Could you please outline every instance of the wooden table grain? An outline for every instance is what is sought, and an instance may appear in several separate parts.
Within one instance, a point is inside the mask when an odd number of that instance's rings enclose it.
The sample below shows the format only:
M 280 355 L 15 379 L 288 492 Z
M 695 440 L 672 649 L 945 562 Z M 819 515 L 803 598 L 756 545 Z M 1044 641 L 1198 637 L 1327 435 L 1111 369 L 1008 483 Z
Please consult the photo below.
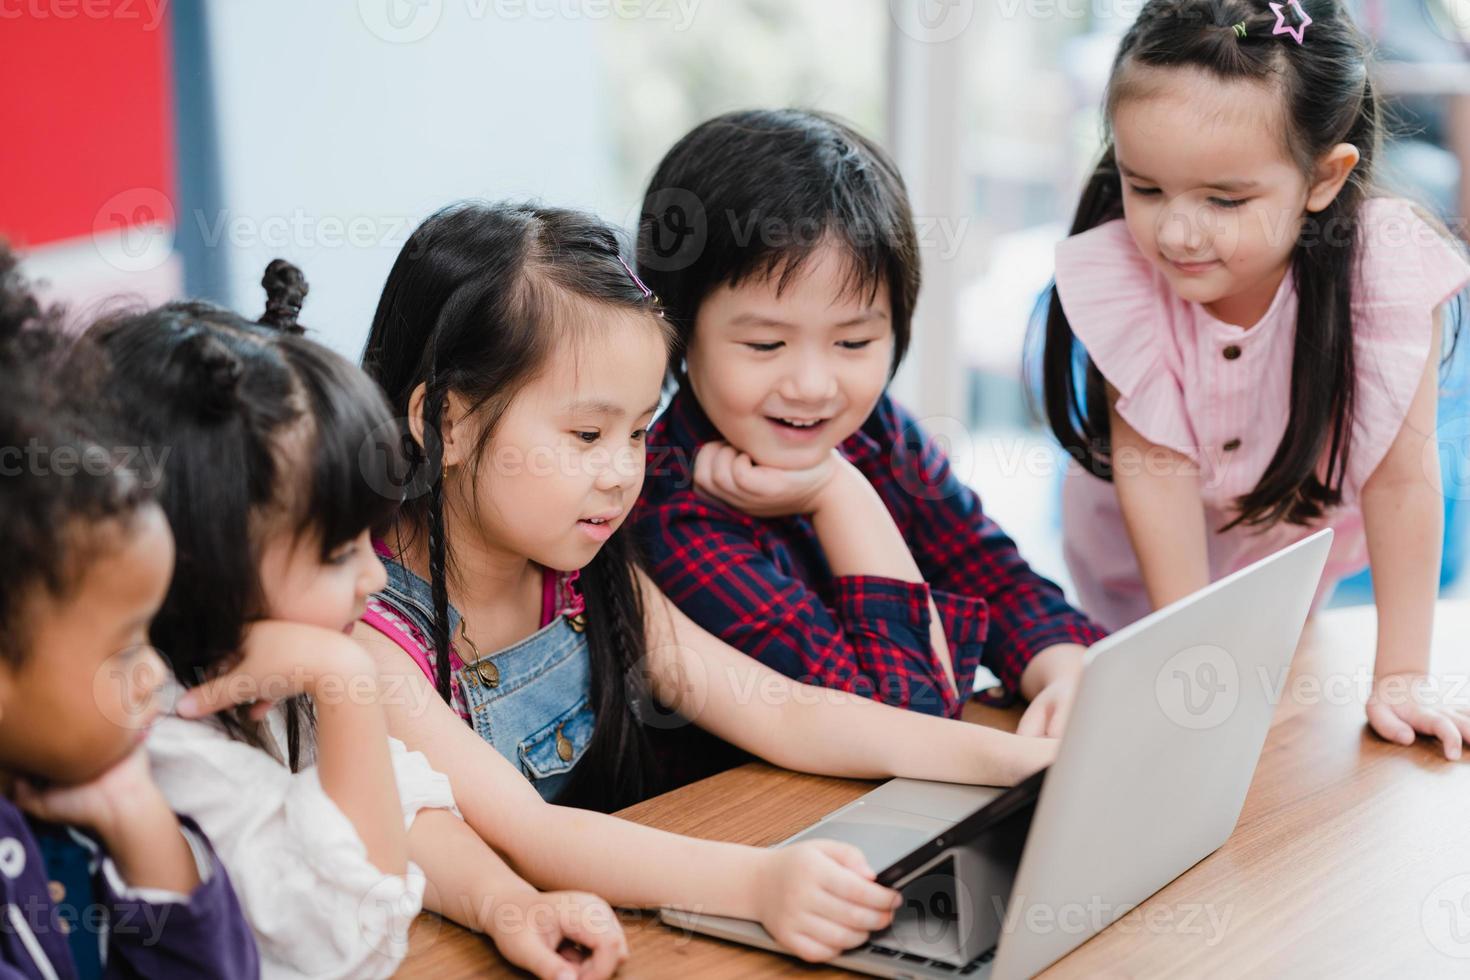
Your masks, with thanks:
M 1366 729 L 1362 706 L 1371 674 L 1376 622 L 1372 606 L 1327 611 L 1308 627 L 1288 677 L 1259 679 L 1277 690 L 1277 712 L 1237 827 L 1227 844 L 1042 974 L 1046 978 L 1098 977 L 1389 976 L 1417 977 L 1470 976 L 1470 761 L 1447 763 L 1428 739 L 1408 747 L 1386 744 Z M 774 844 L 870 789 L 875 784 L 804 775 L 751 763 L 629 808 L 619 815 L 651 826 L 700 837 L 762 845 Z M 665 928 L 651 911 L 623 915 L 632 953 L 619 976 L 642 978 L 842 977 L 848 974 Z M 458 978 L 517 975 L 484 939 L 426 913 L 415 923 L 401 977 Z M 1470 697 L 1470 603 L 1441 602 L 1436 616 L 1434 668 L 1449 686 Z M 1017 715 L 969 705 L 967 720 L 1013 728 Z

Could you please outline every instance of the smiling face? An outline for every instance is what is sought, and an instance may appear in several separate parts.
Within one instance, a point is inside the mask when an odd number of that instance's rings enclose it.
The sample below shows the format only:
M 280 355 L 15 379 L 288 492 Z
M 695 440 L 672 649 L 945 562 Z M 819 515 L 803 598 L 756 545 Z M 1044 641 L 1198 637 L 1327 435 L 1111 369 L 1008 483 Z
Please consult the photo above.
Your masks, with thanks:
M 1277 87 L 1241 80 L 1223 80 L 1198 70 L 1130 67 L 1129 92 L 1114 108 L 1112 123 L 1117 161 L 1123 187 L 1124 217 L 1136 244 L 1182 298 L 1201 304 L 1224 321 L 1249 327 L 1265 312 L 1285 272 L 1300 233 L 1303 214 L 1327 207 L 1341 185 L 1310 184 L 1283 145 L 1282 96 Z
M 686 355 L 688 381 L 702 408 L 729 443 L 751 456 L 759 464 L 787 469 L 803 469 L 818 465 L 831 450 L 855 432 L 873 410 L 887 383 L 894 343 L 890 302 L 886 287 L 872 295 L 850 288 L 850 271 L 840 250 L 829 245 L 819 248 L 783 291 L 773 278 L 717 287 L 700 305 Z
M 658 404 L 668 345 L 658 323 L 646 311 L 629 311 L 577 300 L 578 312 L 585 320 L 572 341 L 555 344 L 541 371 L 514 394 L 487 441 L 481 439 L 474 419 L 457 423 L 445 447 L 447 515 L 474 514 L 474 519 L 448 536 L 455 542 L 468 532 L 489 548 L 528 559 L 549 568 L 566 571 L 583 568 L 626 519 L 641 489 L 644 473 L 646 433 Z M 473 451 L 483 445 L 482 456 L 471 465 L 463 465 Z
M 123 523 L 109 522 L 86 532 L 96 536 L 96 553 L 88 559 L 76 582 L 59 597 L 37 590 L 24 614 L 28 647 L 21 665 L 0 664 L 0 768 L 59 785 L 87 783 L 136 749 L 159 712 L 153 697 L 169 671 L 148 641 L 149 623 L 162 603 L 170 581 L 174 559 L 173 539 L 161 508 L 148 504 Z

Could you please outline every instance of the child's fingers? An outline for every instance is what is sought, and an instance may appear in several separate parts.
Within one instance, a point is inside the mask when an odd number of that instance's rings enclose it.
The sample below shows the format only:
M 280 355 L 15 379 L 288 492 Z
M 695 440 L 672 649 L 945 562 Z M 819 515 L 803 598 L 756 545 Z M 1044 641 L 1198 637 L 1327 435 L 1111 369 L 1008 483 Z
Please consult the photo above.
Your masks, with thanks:
M 1459 709 L 1450 709 L 1447 713 L 1460 733 L 1462 740 L 1462 744 L 1470 744 L 1470 712 Z
M 716 453 L 713 462 L 713 481 L 723 494 L 733 497 L 738 494 L 739 488 L 734 476 L 733 471 L 737 453 L 733 448 L 724 444 Z
M 626 960 L 628 953 L 625 941 L 604 937 L 600 945 L 589 947 L 592 955 L 581 964 L 578 980 L 605 980 L 615 975 L 622 963 Z
M 819 889 L 811 902 L 811 911 L 827 920 L 857 931 L 868 933 L 879 931 L 892 923 L 893 909 L 875 909 L 846 901 L 823 889 Z
M 1418 709 L 1415 728 L 1440 740 L 1446 758 L 1450 760 L 1458 760 L 1462 753 L 1462 739 L 1460 731 L 1452 719 L 1447 714 L 1425 709 Z
M 716 497 L 723 498 L 729 495 L 730 489 L 727 473 L 729 457 L 729 447 L 722 443 L 712 443 L 702 449 L 696 462 L 704 464 L 703 482 L 708 492 Z
M 1033 702 L 1027 707 L 1017 725 L 1016 734 L 1024 736 L 1037 737 L 1047 735 L 1047 726 L 1050 714 L 1049 703 L 1045 700 L 1038 700 Z
M 897 907 L 901 900 L 897 892 L 877 884 L 871 879 L 875 876 L 859 851 L 849 845 L 832 842 L 817 842 L 840 866 L 832 868 L 830 873 L 823 875 L 819 883 L 823 889 L 843 901 L 878 911 L 888 911 Z
M 731 475 L 732 481 L 739 489 L 755 492 L 762 492 L 766 490 L 765 481 L 761 479 L 755 463 L 747 454 L 739 453 L 733 459 L 731 463 Z
M 508 943 L 501 947 L 501 952 L 515 965 L 533 974 L 541 980 L 577 980 L 577 967 L 547 945 L 542 937 L 527 934 L 524 942 Z
M 565 937 L 590 950 L 590 957 L 581 965 L 579 980 L 603 980 L 613 975 L 628 955 L 628 944 L 620 924 L 610 909 L 603 909 L 604 915 L 596 916 L 597 922 L 590 921 L 587 916 L 576 913 L 562 917 Z
M 701 489 L 710 486 L 710 473 L 713 450 L 707 445 L 696 454 L 693 471 L 693 480 L 696 488 Z
M 246 692 L 255 686 L 247 676 L 234 673 L 229 673 L 189 689 L 177 702 L 175 709 L 179 716 L 188 719 L 198 719 L 256 699 L 252 696 L 246 696 Z
M 1372 703 L 1367 706 L 1367 714 L 1370 725 L 1378 735 L 1388 741 L 1403 745 L 1413 744 L 1416 737 L 1414 729 L 1395 714 L 1391 708 L 1382 703 Z
M 717 476 L 719 460 L 728 446 L 722 442 L 712 442 L 702 447 L 696 457 L 694 476 L 696 487 L 704 490 L 707 494 L 718 495 L 722 493 Z
M 24 779 L 18 779 L 14 785 L 14 801 L 22 810 L 40 819 L 48 819 L 49 809 L 46 805 L 43 794 L 28 781 Z
M 817 963 L 824 962 L 833 958 L 841 951 L 825 945 L 813 938 L 804 934 L 797 934 L 788 938 L 785 943 L 790 950 L 801 959 L 808 962 Z
M 850 871 L 837 877 L 821 882 L 824 890 L 847 902 L 881 912 L 896 909 L 901 902 L 901 897 L 897 892 L 861 878 Z
M 869 880 L 875 878 L 875 873 L 860 850 L 851 844 L 830 840 L 817 840 L 812 842 L 816 847 L 843 867 L 848 869 Z
M 805 919 L 801 928 L 803 933 L 825 948 L 838 952 L 851 949 L 862 944 L 867 940 L 869 931 L 852 929 L 830 920 L 812 914 Z
M 1441 711 L 1411 703 L 1399 706 L 1398 715 L 1414 732 L 1438 739 L 1442 744 L 1446 759 L 1455 760 L 1459 758 L 1462 750 L 1462 742 L 1459 730 L 1451 719 Z

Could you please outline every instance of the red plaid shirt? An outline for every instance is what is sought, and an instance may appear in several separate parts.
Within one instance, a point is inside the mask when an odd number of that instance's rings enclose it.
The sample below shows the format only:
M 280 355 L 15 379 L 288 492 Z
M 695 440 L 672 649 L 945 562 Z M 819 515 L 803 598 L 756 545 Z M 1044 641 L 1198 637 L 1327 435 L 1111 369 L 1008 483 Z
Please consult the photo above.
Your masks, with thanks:
M 957 715 L 982 663 L 1000 679 L 1004 692 L 994 700 L 1003 704 L 1015 698 L 1025 665 L 1042 650 L 1061 643 L 1091 644 L 1105 634 L 1066 602 L 1059 587 L 1029 569 L 1009 537 L 983 513 L 977 496 L 952 473 L 946 454 L 885 394 L 863 427 L 838 448 L 876 489 L 909 545 L 926 582 L 918 584 L 877 576 L 833 576 L 810 520 L 804 517 L 759 520 L 695 493 L 692 482 L 693 462 L 700 445 L 721 437 L 691 394 L 682 389 L 649 432 L 647 482 L 633 519 L 655 581 L 697 624 L 787 676 L 932 714 Z M 931 597 L 941 619 L 961 697 L 951 695 L 929 637 Z

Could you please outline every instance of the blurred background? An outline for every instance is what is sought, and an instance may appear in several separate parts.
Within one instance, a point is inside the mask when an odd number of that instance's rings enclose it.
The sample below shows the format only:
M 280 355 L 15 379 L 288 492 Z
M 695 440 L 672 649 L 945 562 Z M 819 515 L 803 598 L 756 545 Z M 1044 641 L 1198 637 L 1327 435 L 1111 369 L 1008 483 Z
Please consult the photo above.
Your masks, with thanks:
M 1057 514 L 1061 464 L 1052 440 L 1025 408 L 1022 361 L 1026 331 L 1100 138 L 1099 101 L 1113 51 L 1142 0 L 314 0 L 0 0 L 0 233 L 22 251 L 29 271 L 81 318 L 113 304 L 198 295 L 255 314 L 263 303 L 258 279 L 268 259 L 282 255 L 304 268 L 313 288 L 302 318 L 319 339 L 356 360 L 388 267 L 417 221 L 460 198 L 529 198 L 592 210 L 626 228 L 636 223 L 644 184 L 667 147 L 694 124 L 725 109 L 793 104 L 841 114 L 891 149 L 906 176 L 918 217 L 925 278 L 913 353 L 895 384 L 1036 566 L 1065 583 Z M 1380 50 L 1379 80 L 1398 116 L 1389 155 L 1392 182 L 1432 206 L 1458 231 L 1470 205 L 1469 0 L 1362 0 L 1351 5 Z M 1444 441 L 1449 523 L 1445 584 L 1455 589 L 1467 523 L 1458 499 L 1470 495 L 1469 439 Z M 1442 416 L 1467 417 L 1459 357 L 1448 377 Z M 1369 598 L 1365 580 L 1340 589 L 1339 602 Z

